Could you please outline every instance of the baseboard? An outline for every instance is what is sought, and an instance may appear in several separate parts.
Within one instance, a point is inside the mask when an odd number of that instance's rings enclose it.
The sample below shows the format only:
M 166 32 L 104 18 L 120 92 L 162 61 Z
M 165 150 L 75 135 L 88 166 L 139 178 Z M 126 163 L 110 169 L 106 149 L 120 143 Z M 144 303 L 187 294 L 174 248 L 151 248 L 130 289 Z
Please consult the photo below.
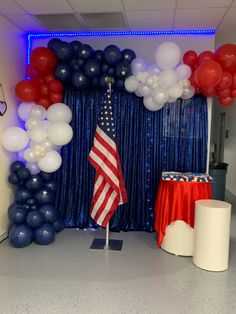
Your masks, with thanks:
M 0 235 L 0 243 L 6 239 L 7 237 L 8 239 L 8 232 L 6 232 Z

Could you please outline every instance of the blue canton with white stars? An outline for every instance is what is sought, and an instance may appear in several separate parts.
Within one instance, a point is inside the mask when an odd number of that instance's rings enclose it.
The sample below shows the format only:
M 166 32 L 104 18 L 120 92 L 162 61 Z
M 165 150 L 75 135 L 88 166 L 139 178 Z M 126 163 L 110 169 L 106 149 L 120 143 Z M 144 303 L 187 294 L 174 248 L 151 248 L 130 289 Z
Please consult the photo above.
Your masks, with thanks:
M 111 94 L 110 94 L 108 90 L 105 94 L 105 99 L 101 110 L 100 115 L 98 122 L 98 126 L 111 138 L 115 139 L 115 127 L 112 110 Z

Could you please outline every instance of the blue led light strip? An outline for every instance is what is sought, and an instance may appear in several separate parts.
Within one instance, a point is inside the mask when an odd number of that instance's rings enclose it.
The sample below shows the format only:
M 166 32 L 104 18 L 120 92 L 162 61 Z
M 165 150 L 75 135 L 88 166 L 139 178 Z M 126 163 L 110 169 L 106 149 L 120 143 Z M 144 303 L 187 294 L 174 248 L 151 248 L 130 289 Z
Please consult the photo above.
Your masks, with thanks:
M 97 32 L 93 31 L 89 32 L 81 32 L 75 33 L 77 32 L 70 33 L 72 32 L 66 33 L 31 33 L 27 35 L 28 42 L 27 57 L 27 64 L 29 64 L 30 59 L 30 55 L 32 47 L 32 40 L 35 39 L 43 38 L 60 37 L 98 37 L 121 36 L 159 36 L 172 35 L 170 36 L 177 35 L 196 35 L 194 36 L 203 35 L 215 35 L 215 29 L 206 29 L 204 30 L 177 30 L 155 31 L 109 31 L 105 32 L 99 31 Z

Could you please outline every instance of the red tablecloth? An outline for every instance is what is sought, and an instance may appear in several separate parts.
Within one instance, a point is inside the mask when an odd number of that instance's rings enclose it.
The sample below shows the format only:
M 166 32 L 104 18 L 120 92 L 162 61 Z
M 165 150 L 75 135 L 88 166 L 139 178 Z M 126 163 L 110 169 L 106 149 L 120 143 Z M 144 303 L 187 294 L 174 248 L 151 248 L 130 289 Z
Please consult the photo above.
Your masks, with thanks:
M 212 199 L 212 193 L 211 182 L 193 182 L 171 181 L 165 181 L 161 179 L 159 184 L 155 207 L 155 219 L 154 223 L 155 229 L 158 233 L 158 239 L 157 243 L 160 248 L 163 239 L 165 235 L 165 231 L 168 225 L 177 220 L 183 220 L 192 227 L 194 227 L 195 201 L 201 199 Z

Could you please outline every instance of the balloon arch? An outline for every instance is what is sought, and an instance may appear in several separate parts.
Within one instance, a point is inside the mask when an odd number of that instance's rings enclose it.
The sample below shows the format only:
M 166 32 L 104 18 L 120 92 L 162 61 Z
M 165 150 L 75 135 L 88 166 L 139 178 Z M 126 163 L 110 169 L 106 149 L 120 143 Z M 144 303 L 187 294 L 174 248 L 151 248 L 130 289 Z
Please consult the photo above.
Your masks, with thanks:
M 53 179 L 53 173 L 60 168 L 62 161 L 60 150 L 62 146 L 68 144 L 73 136 L 73 130 L 69 124 L 72 118 L 71 109 L 65 104 L 61 103 L 65 86 L 80 90 L 90 88 L 107 89 L 107 77 L 113 78 L 113 88 L 120 90 L 124 89 L 128 92 L 134 93 L 139 97 L 143 97 L 144 106 L 149 110 L 153 111 L 160 110 L 166 103 L 175 102 L 178 97 L 187 100 L 200 93 L 206 96 L 217 97 L 221 106 L 231 106 L 236 95 L 236 44 L 226 44 L 218 48 L 214 53 L 210 51 L 204 51 L 198 55 L 195 51 L 189 50 L 183 56 L 181 64 L 181 50 L 174 42 L 165 42 L 158 46 L 154 57 L 155 63 L 149 65 L 140 57 L 136 58 L 135 52 L 130 49 L 120 50 L 116 45 L 109 45 L 103 50 L 95 50 L 90 46 L 79 41 L 66 42 L 54 37 L 48 43 L 48 47 L 39 47 L 33 50 L 30 56 L 30 63 L 26 68 L 26 74 L 30 79 L 18 82 L 15 88 L 16 96 L 22 101 L 18 108 L 18 114 L 21 120 L 25 122 L 25 128 L 13 127 L 7 128 L 2 135 L 2 146 L 9 151 L 18 153 L 18 160 L 12 163 L 8 180 L 15 186 L 15 200 L 8 210 L 8 214 L 11 224 L 9 232 L 10 242 L 16 247 L 23 247 L 29 245 L 33 240 L 39 244 L 49 244 L 54 241 L 55 233 L 63 229 L 63 220 L 59 212 L 54 206 L 55 198 L 56 183 Z

